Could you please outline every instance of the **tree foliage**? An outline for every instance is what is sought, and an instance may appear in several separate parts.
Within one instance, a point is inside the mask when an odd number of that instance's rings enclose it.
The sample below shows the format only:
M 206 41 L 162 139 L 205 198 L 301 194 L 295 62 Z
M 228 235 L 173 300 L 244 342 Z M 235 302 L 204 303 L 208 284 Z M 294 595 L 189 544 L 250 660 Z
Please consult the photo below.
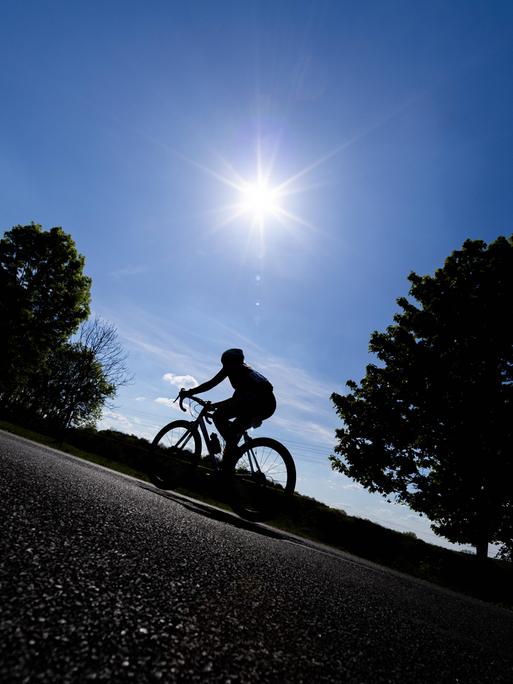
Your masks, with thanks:
M 344 425 L 337 432 L 336 456 L 331 457 L 332 467 L 355 479 L 368 489 L 405 503 L 431 520 L 434 531 L 453 542 L 473 544 L 480 556 L 486 555 L 489 541 L 511 545 L 513 534 L 513 325 L 511 321 L 511 307 L 513 300 L 513 238 L 500 238 L 488 245 L 481 241 L 466 241 L 461 250 L 454 252 L 433 276 L 410 275 L 410 298 L 398 298 L 400 310 L 385 332 L 373 332 L 369 349 L 379 358 L 379 363 L 369 365 L 360 384 L 349 380 L 347 395 L 333 394 L 332 399 Z
M 38 376 L 37 381 L 31 388 L 31 402 L 32 410 L 54 426 L 65 429 L 94 423 L 100 418 L 102 409 L 107 401 L 113 397 L 119 387 L 128 383 L 131 379 L 126 366 L 126 355 L 118 341 L 116 328 L 111 324 L 96 318 L 82 325 L 75 339 L 60 346 L 49 355 L 45 371 Z
M 81 347 L 75 343 L 65 343 L 51 354 L 46 365 L 44 373 L 40 374 L 31 389 L 31 406 L 32 412 L 45 420 L 51 426 L 63 429 L 93 423 L 101 417 L 101 410 L 106 399 L 114 395 L 115 387 L 106 380 L 101 368 L 92 351 Z
M 89 314 L 91 280 L 83 272 L 85 258 L 78 253 L 73 239 L 60 228 L 44 231 L 38 224 L 17 226 L 6 233 L 0 243 L 0 284 L 2 295 L 0 302 L 0 408 L 13 417 L 34 417 L 60 429 L 93 423 L 100 417 L 103 406 L 115 393 L 117 388 L 130 380 L 125 364 L 126 356 L 120 346 L 114 326 L 98 319 L 83 323 Z
M 0 400 L 4 405 L 13 402 L 29 381 L 30 376 L 44 368 L 49 352 L 63 344 L 89 314 L 91 280 L 83 273 L 84 257 L 78 254 L 73 238 L 57 226 L 46 232 L 37 224 L 17 226 L 6 232 L 0 244 Z

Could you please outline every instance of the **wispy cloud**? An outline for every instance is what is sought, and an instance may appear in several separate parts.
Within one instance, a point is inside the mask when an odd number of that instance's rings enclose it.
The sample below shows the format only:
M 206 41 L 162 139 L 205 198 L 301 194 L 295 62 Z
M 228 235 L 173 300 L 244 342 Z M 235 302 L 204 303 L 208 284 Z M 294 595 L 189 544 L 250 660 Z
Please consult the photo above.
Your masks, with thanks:
M 296 439 L 302 439 L 307 443 L 312 443 L 322 445 L 327 447 L 327 453 L 333 448 L 335 440 L 334 435 L 334 430 L 323 425 L 312 421 L 305 421 L 300 418 L 291 416 L 285 417 L 278 415 L 274 415 L 271 420 L 273 424 L 288 432 Z
M 121 279 L 127 277 L 138 275 L 147 271 L 147 267 L 142 265 L 132 265 L 113 270 L 110 272 L 110 276 L 116 279 Z
M 204 345 L 204 336 L 197 335 L 176 325 L 172 326 L 176 332 L 172 334 L 167 331 L 168 323 L 136 308 L 129 317 L 138 323 L 137 327 L 127 325 L 125 321 L 116 320 L 116 315 L 110 315 L 109 319 L 115 321 L 120 335 L 124 342 L 129 346 L 146 353 L 163 364 L 165 368 L 173 368 L 173 374 L 204 378 L 209 376 L 212 372 L 214 359 L 201 352 Z
M 106 429 L 111 428 L 122 430 L 122 431 L 133 430 L 135 425 L 133 420 L 131 420 L 126 416 L 120 412 L 109 410 L 103 410 L 102 418 L 98 425 L 99 429 Z M 108 428 L 103 427 L 108 424 Z
M 100 421 L 98 422 L 97 427 L 100 430 L 107 430 L 109 429 L 136 435 L 151 440 L 162 425 L 152 418 L 142 418 L 138 416 L 128 415 L 118 411 L 105 410 Z
M 173 410 L 181 413 L 181 410 L 178 405 L 175 401 L 169 398 L 163 397 L 156 397 L 158 398 L 154 399 L 154 403 L 160 404 L 169 408 Z
M 178 387 L 191 387 L 213 376 L 220 367 L 219 354 L 230 345 L 243 347 L 247 361 L 266 375 L 273 384 L 277 398 L 278 409 L 271 422 L 283 432 L 282 437 L 315 445 L 321 444 L 329 448 L 333 447 L 336 419 L 329 397 L 337 385 L 320 379 L 286 359 L 272 354 L 235 329 L 199 312 L 194 313 L 198 329 L 203 325 L 208 331 L 208 350 L 205 349 L 205 337 L 173 324 L 173 333 L 168 332 L 168 322 L 137 309 L 129 318 L 138 322 L 137 330 L 122 322 L 119 327 L 120 334 L 129 345 L 151 356 L 168 370 L 161 376 L 166 382 Z M 217 353 L 212 354 L 212 349 L 216 349 Z M 219 391 L 228 389 L 223 387 Z
M 362 490 L 364 489 L 362 485 L 356 482 L 349 481 L 347 484 L 343 484 L 340 489 L 347 490 L 356 490 L 354 491 Z

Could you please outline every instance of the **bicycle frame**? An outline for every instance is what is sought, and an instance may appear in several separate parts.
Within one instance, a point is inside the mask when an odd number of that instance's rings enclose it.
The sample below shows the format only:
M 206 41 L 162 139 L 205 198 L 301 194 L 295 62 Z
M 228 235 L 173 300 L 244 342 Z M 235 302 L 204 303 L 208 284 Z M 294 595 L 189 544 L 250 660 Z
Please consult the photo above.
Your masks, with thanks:
M 191 437 L 194 429 L 197 429 L 200 433 L 206 446 L 212 464 L 216 469 L 219 465 L 219 461 L 215 457 L 212 447 L 210 435 L 207 428 L 207 423 L 211 424 L 213 422 L 208 415 L 211 407 L 211 403 L 203 401 L 197 397 L 192 396 L 189 398 L 201 405 L 202 409 L 192 423 L 190 431 L 183 436 L 178 442 L 176 447 L 185 446 Z M 256 458 L 250 449 L 248 452 L 248 460 L 252 475 L 256 472 L 260 473 L 261 471 Z M 245 430 L 242 436 L 245 444 L 251 443 L 251 439 Z M 179 404 L 181 409 L 185 411 L 183 407 L 183 400 L 181 397 Z
M 256 472 L 261 473 L 261 470 L 251 447 L 248 451 L 248 460 L 252 476 Z M 249 436 L 246 431 L 243 434 L 244 443 L 247 444 L 251 442 L 251 438 Z
M 215 406 L 192 395 L 187 396 L 201 408 L 195 416 L 196 409 L 192 412 L 190 421 L 173 421 L 161 429 L 152 442 L 152 455 L 149 462 L 150 481 L 161 489 L 170 489 L 176 486 L 184 474 L 189 472 L 188 466 L 212 468 L 212 473 L 204 473 L 207 477 L 211 474 L 216 476 L 212 484 L 218 481 L 218 475 L 222 475 L 222 493 L 235 512 L 248 520 L 263 521 L 275 514 L 293 493 L 296 480 L 296 470 L 291 454 L 282 444 L 271 438 L 250 436 L 245 429 L 241 436 L 241 443 L 226 450 L 221 458 L 217 457 L 218 445 L 208 427 L 212 422 L 212 416 Z M 177 450 L 183 453 L 183 459 L 178 458 L 173 473 L 173 464 L 167 461 L 167 454 L 178 457 Z M 181 411 L 188 411 L 183 405 L 184 398 L 182 391 L 175 401 L 180 400 Z M 201 464 L 201 457 L 206 447 L 206 453 Z M 253 427 L 258 427 L 262 422 L 256 421 Z M 185 430 L 176 435 L 174 429 Z M 189 442 L 194 443 L 191 455 L 190 447 Z
M 214 469 L 218 468 L 220 464 L 213 450 L 210 434 L 207 428 L 207 423 L 211 425 L 212 421 L 209 415 L 212 406 L 211 402 L 206 402 L 195 396 L 188 397 L 199 404 L 202 408 L 200 412 L 193 421 L 190 429 L 177 443 L 177 447 L 185 446 L 191 437 L 194 430 L 198 431 L 207 449 L 210 460 Z M 179 394 L 175 401 L 179 399 L 179 405 L 182 411 L 187 411 L 183 406 L 183 398 Z

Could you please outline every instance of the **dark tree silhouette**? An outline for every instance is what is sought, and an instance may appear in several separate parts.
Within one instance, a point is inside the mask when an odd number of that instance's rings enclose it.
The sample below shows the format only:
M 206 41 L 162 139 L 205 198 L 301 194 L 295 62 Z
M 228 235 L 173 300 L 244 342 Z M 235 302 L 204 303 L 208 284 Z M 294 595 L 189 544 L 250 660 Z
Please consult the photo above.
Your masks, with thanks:
M 108 322 L 97 318 L 83 323 L 75 339 L 62 345 L 50 354 L 44 372 L 39 374 L 37 380 L 31 388 L 31 408 L 34 414 L 38 415 L 54 426 L 62 429 L 93 424 L 100 418 L 102 409 L 108 400 L 113 398 L 118 388 L 128 383 L 131 379 L 126 366 L 126 354 L 119 343 L 116 328 Z
M 101 365 L 97 360 L 92 351 L 75 343 L 65 343 L 53 352 L 49 357 L 43 373 L 39 374 L 30 391 L 30 405 L 27 400 L 26 405 L 30 407 L 32 414 L 41 418 L 52 428 L 64 430 L 70 427 L 93 425 L 101 417 L 101 410 L 106 400 L 114 395 L 115 387 L 106 380 Z
M 407 504 L 430 519 L 434 531 L 453 542 L 473 544 L 479 557 L 486 557 L 489 542 L 499 542 L 511 549 L 513 536 L 513 328 L 511 313 L 513 298 L 513 238 L 501 237 L 487 246 L 483 241 L 466 241 L 460 251 L 455 251 L 433 277 L 410 274 L 410 298 L 398 298 L 400 311 L 385 332 L 373 332 L 369 350 L 377 355 L 380 363 L 368 366 L 362 382 L 347 381 L 349 392 L 344 396 L 333 394 L 332 399 L 344 425 L 337 432 L 336 456 L 331 457 L 332 467 L 356 480 L 368 489 Z
M 4 234 L 0 245 L 0 403 L 4 408 L 23 401 L 23 394 L 30 389 L 31 379 L 44 369 L 50 351 L 57 349 L 78 327 L 88 317 L 91 281 L 83 272 L 85 258 L 78 253 L 73 239 L 58 226 L 46 232 L 37 224 L 16 226 Z

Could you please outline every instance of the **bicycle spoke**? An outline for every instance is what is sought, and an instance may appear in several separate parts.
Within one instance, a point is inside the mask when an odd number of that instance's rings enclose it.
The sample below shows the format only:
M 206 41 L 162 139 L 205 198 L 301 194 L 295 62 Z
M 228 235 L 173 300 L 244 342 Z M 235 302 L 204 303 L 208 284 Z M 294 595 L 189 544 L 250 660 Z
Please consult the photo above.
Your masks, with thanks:
M 286 448 L 277 441 L 267 438 L 257 438 L 245 444 L 241 449 L 237 460 L 234 466 L 232 488 L 232 507 L 242 516 L 251 520 L 264 520 L 270 518 L 287 505 L 288 498 L 294 491 L 296 476 L 294 462 Z
M 267 447 L 252 448 L 237 464 L 237 470 L 241 472 L 246 472 L 250 474 L 253 472 L 261 473 L 269 484 L 274 484 L 285 487 L 287 480 L 287 469 L 280 455 L 273 450 Z
M 187 446 L 191 439 L 192 435 L 191 431 L 182 427 L 174 428 L 164 435 L 163 439 L 159 442 L 159 446 L 177 451 L 185 451 Z
M 152 443 L 152 456 L 150 460 L 149 474 L 153 483 L 160 487 L 169 488 L 185 477 L 191 468 L 195 468 L 199 461 L 201 453 L 201 442 L 200 435 L 194 429 L 194 423 L 177 420 L 164 427 L 157 435 Z

